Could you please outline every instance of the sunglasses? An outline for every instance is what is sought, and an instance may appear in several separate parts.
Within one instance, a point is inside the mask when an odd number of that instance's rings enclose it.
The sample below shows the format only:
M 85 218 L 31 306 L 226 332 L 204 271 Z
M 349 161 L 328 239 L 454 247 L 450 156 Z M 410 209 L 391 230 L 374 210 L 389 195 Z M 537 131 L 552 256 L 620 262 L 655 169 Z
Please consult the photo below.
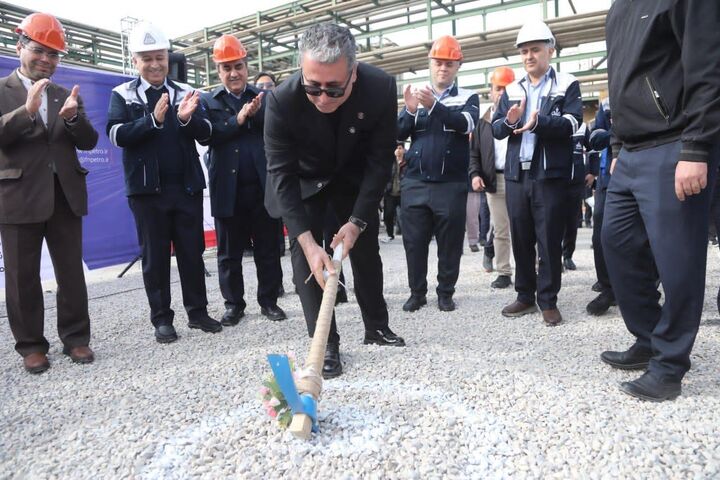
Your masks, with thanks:
M 318 86 L 305 84 L 304 81 L 304 75 L 301 69 L 301 77 L 302 85 L 306 94 L 317 97 L 321 96 L 324 92 L 329 98 L 339 98 L 344 96 L 346 90 L 349 84 L 352 77 L 352 69 L 349 73 L 348 79 L 342 87 L 332 87 L 322 88 Z
M 52 51 L 48 51 L 42 48 L 36 47 L 31 47 L 27 45 L 23 44 L 22 47 L 38 57 L 42 57 L 44 54 L 50 60 L 55 61 L 59 60 L 62 56 L 59 52 Z
M 275 86 L 275 83 L 270 81 L 271 82 L 260 82 L 255 84 L 256 87 L 261 89 L 265 89 L 266 90 L 271 88 Z

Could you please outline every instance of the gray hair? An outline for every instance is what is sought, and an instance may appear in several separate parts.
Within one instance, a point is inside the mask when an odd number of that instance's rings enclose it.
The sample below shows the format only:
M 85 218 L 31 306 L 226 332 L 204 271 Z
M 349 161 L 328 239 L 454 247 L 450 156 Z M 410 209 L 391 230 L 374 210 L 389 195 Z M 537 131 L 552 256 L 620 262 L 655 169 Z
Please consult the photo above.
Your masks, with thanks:
M 308 54 L 310 58 L 322 63 L 335 63 L 343 57 L 347 59 L 349 68 L 352 68 L 356 62 L 356 45 L 354 37 L 349 29 L 332 23 L 321 23 L 313 26 L 305 31 L 299 42 L 300 57 L 301 61 L 304 54 Z

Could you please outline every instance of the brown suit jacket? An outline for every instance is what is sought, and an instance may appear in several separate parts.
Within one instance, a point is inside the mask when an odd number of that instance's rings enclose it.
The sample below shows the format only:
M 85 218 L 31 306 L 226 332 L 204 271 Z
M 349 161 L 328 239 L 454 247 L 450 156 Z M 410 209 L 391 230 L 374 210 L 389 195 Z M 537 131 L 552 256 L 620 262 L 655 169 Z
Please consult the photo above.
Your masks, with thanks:
M 32 122 L 25 106 L 27 91 L 15 71 L 8 76 L 0 79 L 0 223 L 11 224 L 39 223 L 48 220 L 54 212 L 54 180 L 53 163 L 65 196 L 74 214 L 80 216 L 87 215 L 87 191 L 85 177 L 88 171 L 81 166 L 78 160 L 76 149 L 89 150 L 95 147 L 99 135 L 89 122 L 80 99 L 77 121 L 68 126 L 58 114 L 71 91 L 51 82 L 47 87 L 48 105 L 48 126 L 44 125 L 38 114 Z

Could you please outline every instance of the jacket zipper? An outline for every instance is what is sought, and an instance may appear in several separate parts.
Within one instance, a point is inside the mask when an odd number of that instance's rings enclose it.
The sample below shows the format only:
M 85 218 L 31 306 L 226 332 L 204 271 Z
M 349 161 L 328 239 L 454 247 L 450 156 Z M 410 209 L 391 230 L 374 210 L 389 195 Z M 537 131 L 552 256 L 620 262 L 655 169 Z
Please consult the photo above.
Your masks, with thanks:
M 146 165 L 143 165 L 143 185 L 146 186 L 147 186 L 147 180 L 146 169 Z
M 645 77 L 645 78 L 656 106 L 659 112 L 663 117 L 668 125 L 670 124 L 670 120 L 669 116 L 663 107 L 661 103 L 661 97 L 658 91 L 654 87 L 648 76 Z

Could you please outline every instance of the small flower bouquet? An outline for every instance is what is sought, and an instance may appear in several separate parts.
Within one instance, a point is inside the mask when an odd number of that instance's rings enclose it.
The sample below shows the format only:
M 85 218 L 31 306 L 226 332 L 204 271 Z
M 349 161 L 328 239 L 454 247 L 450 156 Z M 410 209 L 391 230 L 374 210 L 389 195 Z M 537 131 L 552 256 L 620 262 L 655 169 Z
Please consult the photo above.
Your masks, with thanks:
M 259 391 L 261 401 L 263 406 L 270 417 L 276 420 L 281 428 L 287 428 L 292 420 L 293 414 L 283 394 L 278 385 L 274 375 L 270 374 L 263 382 L 262 386 Z M 288 357 L 293 376 L 297 378 L 296 356 L 291 352 Z

